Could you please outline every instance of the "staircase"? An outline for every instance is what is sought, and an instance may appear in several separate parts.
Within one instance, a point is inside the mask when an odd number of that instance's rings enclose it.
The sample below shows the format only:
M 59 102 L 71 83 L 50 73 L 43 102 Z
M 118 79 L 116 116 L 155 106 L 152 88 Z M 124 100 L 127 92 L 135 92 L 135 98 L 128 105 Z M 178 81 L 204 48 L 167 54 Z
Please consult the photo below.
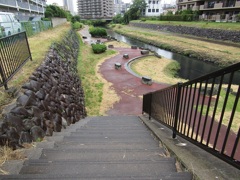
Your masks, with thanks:
M 30 159 L 24 162 L 24 164 L 19 174 L 15 175 L 0 176 L 0 179 L 122 179 L 154 179 L 185 180 L 192 179 L 192 175 L 187 172 L 177 172 L 175 164 L 175 159 L 171 157 L 167 157 L 166 153 L 163 148 L 159 146 L 159 143 L 147 128 L 143 124 L 138 117 L 132 116 L 109 116 L 107 117 L 89 117 L 71 126 L 63 134 L 63 138 L 59 138 L 60 140 L 55 142 L 53 148 L 44 148 L 39 159 Z

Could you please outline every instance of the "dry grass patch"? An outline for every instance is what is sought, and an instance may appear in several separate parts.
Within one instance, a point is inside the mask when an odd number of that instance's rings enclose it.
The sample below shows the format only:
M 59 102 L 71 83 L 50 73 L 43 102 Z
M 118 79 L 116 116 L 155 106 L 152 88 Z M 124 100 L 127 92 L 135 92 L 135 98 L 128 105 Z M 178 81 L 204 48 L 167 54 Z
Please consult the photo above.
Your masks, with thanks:
M 114 45 L 112 46 L 119 48 L 117 47 L 126 48 L 130 48 L 131 46 L 123 42 L 117 41 L 111 41 L 104 43 L 108 46 L 109 45 Z
M 147 76 L 151 77 L 154 81 L 164 83 L 171 84 L 175 84 L 179 82 L 183 82 L 187 80 L 185 80 L 180 78 L 175 78 L 171 77 L 164 72 L 167 65 L 171 63 L 174 60 L 170 60 L 166 58 L 160 58 L 153 56 L 149 56 L 145 57 L 135 61 L 131 64 L 131 68 L 138 74 L 142 76 Z
M 97 65 L 95 70 L 97 78 L 103 83 L 103 88 L 102 101 L 100 106 L 99 113 L 101 115 L 106 115 L 106 112 L 114 106 L 112 105 L 120 101 L 120 99 L 116 92 L 112 86 L 112 83 L 111 83 L 104 79 L 101 73 L 99 73 L 99 69 L 101 65 L 101 64 L 107 59 L 103 58 L 97 63 Z M 109 58 L 117 55 L 115 54 L 111 55 L 107 57 Z
M 111 88 L 111 84 L 106 81 L 102 77 L 98 72 L 100 64 L 109 58 L 116 55 L 116 51 L 111 50 L 107 50 L 106 52 L 99 54 L 95 54 L 92 52 L 92 48 L 88 45 L 84 44 L 81 40 L 79 59 L 78 68 L 80 77 L 81 77 L 83 89 L 84 89 L 85 97 L 85 103 L 88 115 L 93 116 L 105 115 L 105 112 L 110 108 L 111 108 L 114 102 L 118 101 L 118 97 L 116 96 L 115 91 Z

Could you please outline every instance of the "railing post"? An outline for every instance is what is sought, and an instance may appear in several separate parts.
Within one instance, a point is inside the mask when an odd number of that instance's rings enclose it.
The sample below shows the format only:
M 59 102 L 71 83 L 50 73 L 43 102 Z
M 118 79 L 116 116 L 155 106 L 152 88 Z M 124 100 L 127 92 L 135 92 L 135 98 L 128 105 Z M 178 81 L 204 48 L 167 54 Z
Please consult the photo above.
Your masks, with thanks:
M 180 109 L 179 105 L 180 107 L 180 100 L 182 87 L 182 83 L 178 83 L 177 86 L 177 95 L 176 102 L 176 106 L 175 111 L 176 109 L 175 114 L 174 122 L 173 133 L 172 138 L 176 138 L 177 127 L 178 121 L 179 109 Z
M 5 90 L 8 90 L 7 82 L 5 76 L 5 75 L 2 68 L 1 63 L 0 64 L 0 74 L 2 78 L 3 83 Z
M 149 110 L 149 120 L 151 120 L 151 110 L 152 98 L 152 94 L 151 92 L 150 97 Z

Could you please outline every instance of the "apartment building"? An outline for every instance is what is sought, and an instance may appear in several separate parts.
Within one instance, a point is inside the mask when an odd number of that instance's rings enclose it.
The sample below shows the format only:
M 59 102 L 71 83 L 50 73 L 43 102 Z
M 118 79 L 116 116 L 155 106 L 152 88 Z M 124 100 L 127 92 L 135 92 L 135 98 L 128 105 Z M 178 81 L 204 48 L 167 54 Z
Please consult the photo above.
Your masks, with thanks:
M 161 0 L 146 0 L 147 6 L 146 10 L 143 13 L 144 16 L 159 16 L 163 11 L 162 7 Z
M 209 20 L 219 22 L 228 22 L 230 21 L 235 22 L 236 20 L 236 15 L 240 13 L 240 0 L 177 0 L 177 10 L 187 10 L 185 9 L 199 10 L 201 14 L 200 19 L 207 20 Z
M 114 15 L 114 1 L 112 0 L 78 0 L 78 14 L 80 15 L 81 19 L 112 19 L 112 18 Z
M 15 14 L 17 18 L 21 21 L 28 21 L 29 19 L 37 16 L 44 17 L 44 14 L 46 6 L 46 0 L 0 0 L 0 11 L 3 12 L 10 12 Z

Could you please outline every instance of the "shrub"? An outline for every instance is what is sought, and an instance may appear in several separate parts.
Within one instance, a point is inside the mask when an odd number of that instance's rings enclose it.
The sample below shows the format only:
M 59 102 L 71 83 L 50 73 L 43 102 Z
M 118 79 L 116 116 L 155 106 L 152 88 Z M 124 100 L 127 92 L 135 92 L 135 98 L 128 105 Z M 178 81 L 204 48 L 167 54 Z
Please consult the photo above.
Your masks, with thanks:
M 181 68 L 180 65 L 180 63 L 176 61 L 173 61 L 167 65 L 164 70 L 164 72 L 170 76 L 171 77 L 178 77 L 178 73 Z
M 146 22 L 146 18 L 141 18 L 140 20 L 144 22 L 145 20 Z
M 78 30 L 82 28 L 83 26 L 83 24 L 79 22 L 75 22 L 72 24 L 72 28 L 75 30 Z
M 89 33 L 90 33 L 92 37 L 100 37 L 107 36 L 107 34 L 106 29 L 97 27 L 93 27 L 89 28 Z
M 92 49 L 94 53 L 99 54 L 105 52 L 107 48 L 105 44 L 92 44 Z

